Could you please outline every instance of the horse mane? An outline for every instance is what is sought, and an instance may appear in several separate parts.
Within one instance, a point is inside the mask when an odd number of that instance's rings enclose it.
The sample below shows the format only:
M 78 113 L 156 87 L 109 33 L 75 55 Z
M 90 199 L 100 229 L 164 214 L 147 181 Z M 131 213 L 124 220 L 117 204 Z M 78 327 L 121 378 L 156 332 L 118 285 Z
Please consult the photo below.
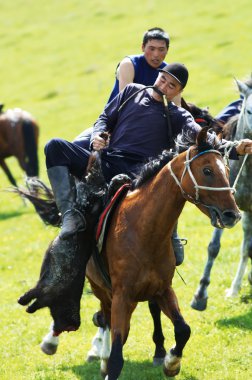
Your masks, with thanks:
M 137 177 L 133 180 L 131 188 L 133 190 L 139 188 L 158 173 L 163 167 L 177 155 L 188 149 L 191 146 L 197 144 L 196 148 L 198 152 L 200 152 L 211 149 L 219 149 L 220 145 L 220 142 L 214 132 L 208 133 L 207 137 L 204 141 L 199 144 L 197 143 L 194 135 L 188 131 L 184 131 L 178 135 L 175 141 L 175 151 L 170 151 L 164 150 L 161 155 L 157 158 L 151 160 L 144 165 L 141 170 Z M 207 131 L 210 127 L 205 127 L 201 129 Z
M 222 130 L 223 136 L 226 140 L 233 140 L 235 136 L 238 122 L 239 116 L 239 114 L 232 116 L 223 126 Z
M 208 107 L 201 108 L 194 104 L 189 102 L 186 102 L 184 98 L 182 96 L 181 101 L 181 106 L 189 112 L 190 112 L 194 119 L 196 123 L 200 125 L 202 127 L 208 126 L 210 128 L 217 134 L 221 132 L 222 132 L 222 124 L 220 121 L 213 117 L 209 111 Z
M 164 150 L 161 155 L 158 156 L 158 158 L 150 160 L 142 167 L 140 172 L 136 178 L 132 182 L 131 190 L 133 190 L 140 187 L 150 179 L 156 175 L 168 162 L 172 160 L 172 159 L 176 153 L 176 152 L 172 151 Z

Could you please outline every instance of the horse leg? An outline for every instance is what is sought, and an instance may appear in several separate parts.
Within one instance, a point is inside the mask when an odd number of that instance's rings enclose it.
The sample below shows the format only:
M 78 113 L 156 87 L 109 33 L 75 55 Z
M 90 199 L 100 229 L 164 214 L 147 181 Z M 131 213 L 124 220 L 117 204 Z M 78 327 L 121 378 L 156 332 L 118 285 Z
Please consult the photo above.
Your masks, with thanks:
M 101 363 L 100 368 L 101 374 L 103 377 L 107 374 L 108 370 L 108 362 L 110 354 L 110 330 L 108 326 L 107 326 L 103 329 L 102 334 L 102 345 L 100 353 Z
M 213 232 L 212 238 L 208 246 L 208 257 L 204 272 L 199 285 L 193 299 L 191 303 L 191 307 L 196 310 L 201 311 L 205 310 L 207 306 L 207 302 L 208 296 L 207 289 L 210 283 L 210 276 L 212 267 L 220 249 L 220 242 L 223 231 L 222 229 L 215 228 Z
M 127 302 L 127 296 L 124 294 L 114 294 L 112 299 L 111 318 L 111 339 L 112 341 L 111 350 L 107 366 L 108 372 L 105 380 L 117 380 L 122 370 L 124 362 L 123 355 L 123 346 L 127 339 L 130 327 L 130 319 L 133 312 L 137 304 L 132 304 L 132 302 Z
M 43 339 L 40 345 L 41 351 L 48 355 L 53 355 L 56 353 L 59 343 L 59 336 L 55 334 L 54 330 L 53 329 L 54 324 L 52 321 L 49 332 Z
M 230 288 L 226 292 L 226 296 L 229 297 L 233 297 L 237 295 L 241 287 L 241 284 L 247 264 L 249 256 L 250 257 L 252 257 L 252 244 L 251 229 L 252 217 L 252 213 L 246 212 L 244 212 L 242 218 L 243 235 L 243 239 L 241 247 L 241 251 L 240 260 L 236 274 Z
M 168 288 L 166 292 L 162 297 L 158 297 L 157 301 L 160 307 L 164 314 L 168 316 L 172 322 L 174 326 L 175 340 L 176 344 L 166 355 L 164 359 L 164 365 L 163 369 L 164 373 L 167 377 L 173 377 L 177 375 L 180 371 L 181 365 L 181 361 L 183 350 L 190 336 L 191 331 L 189 325 L 185 321 L 180 311 L 176 295 L 172 288 Z
M 102 327 L 99 327 L 95 336 L 93 337 L 91 345 L 91 349 L 88 351 L 87 358 L 87 362 L 91 362 L 93 361 L 101 358 L 101 353 L 103 344 L 103 340 L 104 330 Z
M 166 354 L 166 351 L 164 347 L 164 339 L 165 339 L 162 331 L 161 318 L 160 319 L 161 312 L 160 308 L 156 302 L 149 301 L 148 304 L 151 315 L 153 320 L 154 328 L 153 336 L 152 337 L 155 344 L 155 351 L 153 359 L 153 365 L 156 366 L 163 364 L 164 358 Z
M 252 256 L 250 257 L 251 261 L 251 268 L 249 273 L 248 274 L 248 281 L 250 284 L 251 286 L 252 284 Z
M 13 186 L 17 187 L 17 184 L 13 176 L 4 160 L 1 160 L 0 163 L 0 165 L 5 173 L 10 182 Z

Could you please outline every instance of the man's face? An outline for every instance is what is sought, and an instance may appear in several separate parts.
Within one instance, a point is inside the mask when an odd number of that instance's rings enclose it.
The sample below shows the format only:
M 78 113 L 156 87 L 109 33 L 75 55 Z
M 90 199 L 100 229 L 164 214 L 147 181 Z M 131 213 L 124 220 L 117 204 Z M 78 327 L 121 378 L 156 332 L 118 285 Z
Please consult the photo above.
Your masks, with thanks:
M 165 95 L 168 101 L 170 101 L 171 100 L 181 92 L 182 92 L 182 87 L 180 83 L 172 76 L 169 74 L 164 72 L 160 72 L 158 77 L 154 85 Z
M 158 68 L 164 60 L 166 55 L 168 51 L 165 41 L 156 39 L 151 39 L 145 45 L 142 45 L 142 50 L 144 54 L 144 56 L 149 65 L 153 67 L 154 68 Z

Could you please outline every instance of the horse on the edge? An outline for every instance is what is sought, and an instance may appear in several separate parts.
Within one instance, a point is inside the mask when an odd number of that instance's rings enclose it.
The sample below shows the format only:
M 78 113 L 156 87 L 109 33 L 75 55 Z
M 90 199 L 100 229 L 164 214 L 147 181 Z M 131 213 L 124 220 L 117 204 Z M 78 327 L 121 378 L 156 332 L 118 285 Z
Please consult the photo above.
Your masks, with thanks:
M 13 186 L 17 186 L 17 183 L 5 161 L 5 159 L 12 156 L 16 157 L 21 168 L 26 173 L 27 177 L 36 177 L 39 173 L 39 166 L 37 150 L 38 150 L 38 144 L 39 128 L 37 123 L 31 114 L 19 108 L 9 109 L 5 112 L 2 112 L 3 104 L 0 111 L 0 165 L 7 176 L 10 182 Z
M 241 284 L 249 258 L 252 265 L 252 183 L 251 179 L 252 167 L 252 155 L 240 159 L 230 161 L 230 182 L 234 183 L 244 160 L 244 165 L 237 180 L 235 198 L 239 208 L 243 211 L 242 216 L 243 239 L 240 251 L 240 260 L 235 277 L 230 288 L 226 292 L 226 297 L 232 297 L 237 295 L 241 287 Z M 240 114 L 230 119 L 223 128 L 223 137 L 229 140 L 233 141 L 246 138 L 252 139 L 252 78 L 244 83 L 236 79 L 236 81 L 239 91 L 243 98 L 242 108 Z M 215 228 L 210 242 L 208 246 L 208 257 L 201 280 L 193 299 L 191 303 L 191 307 L 197 310 L 201 311 L 205 310 L 207 306 L 208 294 L 207 289 L 210 283 L 210 276 L 212 267 L 220 249 L 220 245 L 221 237 L 223 233 L 222 229 Z M 252 286 L 252 266 L 248 275 L 249 282 Z
M 151 300 L 156 302 L 162 311 L 173 322 L 176 345 L 165 355 L 163 368 L 166 376 L 176 376 L 180 371 L 182 352 L 190 336 L 190 328 L 181 314 L 172 284 L 175 268 L 175 258 L 171 241 L 171 237 L 174 226 L 183 209 L 185 202 L 189 201 L 208 216 L 213 226 L 231 228 L 240 220 L 240 214 L 233 195 L 233 189 L 229 186 L 228 171 L 225 162 L 217 148 L 215 139 L 208 140 L 207 132 L 205 128 L 199 132 L 196 142 L 186 151 L 177 155 L 167 163 L 161 160 L 155 160 L 146 165 L 142 175 L 119 204 L 113 215 L 106 240 L 102 250 L 102 256 L 111 280 L 111 289 L 95 265 L 93 255 L 87 264 L 86 273 L 94 293 L 101 301 L 102 318 L 97 318 L 97 323 L 111 331 L 111 352 L 108 348 L 104 352 L 100 370 L 107 380 L 117 380 L 123 368 L 123 346 L 126 342 L 129 333 L 131 316 L 138 302 Z M 31 301 L 37 299 L 28 307 L 27 312 L 33 312 L 42 307 L 57 303 L 59 298 L 50 298 L 50 290 L 53 297 L 58 290 L 53 288 L 53 278 L 49 268 L 44 267 L 41 279 L 35 287 L 23 295 L 18 301 L 25 306 Z M 67 318 L 67 330 L 74 329 L 68 309 L 68 315 L 57 312 L 57 325 L 55 331 L 60 324 L 60 318 Z M 60 239 L 56 239 L 47 253 L 47 262 L 55 253 L 57 243 Z M 72 305 L 68 290 L 64 306 Z M 59 267 L 55 273 L 56 281 L 59 276 Z

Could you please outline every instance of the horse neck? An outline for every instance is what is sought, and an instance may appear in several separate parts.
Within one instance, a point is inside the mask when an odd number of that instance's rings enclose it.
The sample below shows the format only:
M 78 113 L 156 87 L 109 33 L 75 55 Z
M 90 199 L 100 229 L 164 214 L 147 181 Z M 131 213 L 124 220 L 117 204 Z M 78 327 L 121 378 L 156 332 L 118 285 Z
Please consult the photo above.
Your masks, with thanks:
M 252 183 L 250 179 L 252 170 L 252 156 L 248 156 L 244 165 L 240 176 L 237 185 L 236 193 L 235 198 L 241 210 L 246 211 L 251 211 L 252 197 Z M 248 119 L 246 116 L 246 97 L 243 102 L 241 111 L 237 123 L 236 132 L 234 140 L 238 140 L 246 138 L 252 138 L 252 125 L 248 125 Z M 230 170 L 230 180 L 232 184 L 235 180 L 239 170 L 240 169 L 244 159 L 244 157 L 240 157 L 240 159 L 232 161 L 230 163 L 231 172 Z
M 251 94 L 246 97 L 245 95 L 242 105 L 242 107 L 237 123 L 235 138 L 237 140 L 243 139 L 246 138 L 252 138 L 252 117 L 250 117 L 250 116 L 252 112 L 252 88 L 251 90 Z M 250 112 L 247 111 L 249 110 Z
M 173 230 L 174 225 L 182 211 L 186 201 L 182 194 L 180 189 L 172 177 L 167 164 L 155 177 L 147 186 L 146 191 L 146 197 L 144 203 L 146 203 L 146 199 L 148 199 L 148 209 L 151 210 L 153 222 L 158 230 L 162 228 L 167 231 Z M 143 204 L 143 208 L 146 206 Z

